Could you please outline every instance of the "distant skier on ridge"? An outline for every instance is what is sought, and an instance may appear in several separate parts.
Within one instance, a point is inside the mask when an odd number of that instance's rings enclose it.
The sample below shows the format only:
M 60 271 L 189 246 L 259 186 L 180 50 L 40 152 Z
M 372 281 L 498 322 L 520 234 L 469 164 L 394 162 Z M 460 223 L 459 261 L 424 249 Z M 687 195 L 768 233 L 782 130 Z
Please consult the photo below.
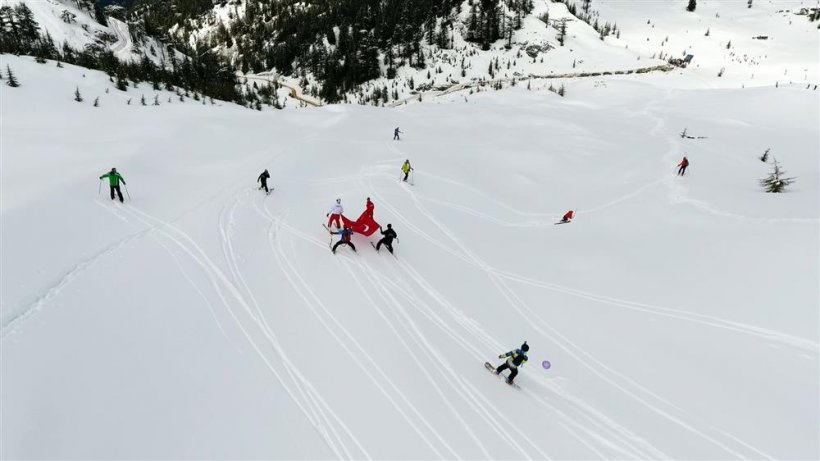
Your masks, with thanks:
M 573 210 L 569 210 L 562 218 L 560 222 L 561 223 L 570 223 L 574 216 L 574 214 Z
M 677 175 L 682 176 L 684 175 L 687 168 L 689 166 L 689 162 L 686 156 L 684 156 L 682 160 L 678 165 L 680 167 L 678 171 Z
M 267 185 L 267 181 L 270 177 L 270 175 L 267 169 L 265 169 L 259 176 L 257 180 L 257 182 L 261 182 L 261 187 L 260 185 L 259 189 L 264 189 L 266 193 L 267 194 L 271 193 L 270 192 Z
M 527 362 L 528 358 L 526 354 L 529 350 L 529 346 L 525 341 L 520 348 L 505 353 L 498 356 L 501 359 L 506 358 L 506 362 L 495 368 L 495 374 L 499 374 L 506 369 L 510 369 L 510 375 L 506 378 L 506 382 L 511 385 L 513 385 L 513 381 L 518 373 L 518 368 Z
M 116 168 L 112 168 L 111 171 L 99 177 L 100 181 L 101 180 L 108 177 L 110 189 L 110 194 L 111 200 L 115 200 L 115 191 L 121 203 L 124 203 L 124 199 L 119 184 L 121 180 L 123 185 L 127 184 L 121 174 L 117 172 Z

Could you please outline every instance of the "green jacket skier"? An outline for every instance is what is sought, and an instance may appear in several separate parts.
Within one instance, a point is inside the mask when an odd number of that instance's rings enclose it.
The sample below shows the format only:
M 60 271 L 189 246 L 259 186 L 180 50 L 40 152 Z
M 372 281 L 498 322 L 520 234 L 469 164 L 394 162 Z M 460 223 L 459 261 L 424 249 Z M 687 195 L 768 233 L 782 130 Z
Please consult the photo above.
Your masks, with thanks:
M 121 182 L 125 185 L 126 183 L 122 175 L 118 172 L 117 172 L 116 168 L 112 168 L 110 172 L 103 175 L 99 177 L 100 181 L 101 179 L 108 178 L 110 189 L 110 195 L 112 200 L 116 199 L 115 198 L 115 191 L 120 201 L 124 203 L 124 199 L 120 187 L 119 183 Z

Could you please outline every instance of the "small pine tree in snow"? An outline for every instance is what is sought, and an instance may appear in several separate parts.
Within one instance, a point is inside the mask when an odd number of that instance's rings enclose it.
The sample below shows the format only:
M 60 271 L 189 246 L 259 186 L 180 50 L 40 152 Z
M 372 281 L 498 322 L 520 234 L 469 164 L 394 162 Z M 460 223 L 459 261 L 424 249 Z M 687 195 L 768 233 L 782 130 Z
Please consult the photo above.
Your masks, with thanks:
M 796 178 L 792 177 L 788 178 L 783 177 L 785 171 L 781 170 L 777 161 L 773 158 L 773 167 L 772 171 L 767 178 L 760 180 L 761 185 L 767 193 L 779 193 L 784 192 L 786 187 L 795 182 Z
M 132 99 L 130 97 L 127 101 L 127 105 L 131 105 L 131 103 Z
M 707 31 L 705 32 L 705 36 L 708 36 L 706 37 L 710 36 L 710 28 L 707 28 Z
M 726 49 L 731 49 L 731 39 L 728 43 L 727 41 Z
M 561 97 L 564 97 L 565 95 L 565 88 L 563 84 L 564 83 L 562 83 L 557 92 Z
M 20 85 L 9 66 L 7 64 L 7 70 L 6 74 L 7 76 L 7 80 L 6 82 L 8 86 L 13 87 L 19 87 Z
M 142 106 L 146 106 L 147 105 L 146 103 L 145 96 L 143 95 L 141 95 L 141 100 L 140 98 L 141 104 Z
M 763 155 L 758 159 L 762 161 L 763 162 L 767 162 L 768 158 L 768 155 L 770 151 L 770 148 L 767 148 Z
M 96 97 L 93 104 L 93 107 L 99 107 L 99 97 Z
M 126 91 L 128 86 L 126 80 L 118 76 L 116 83 L 116 88 L 121 91 Z
M 696 7 L 696 0 L 689 0 L 688 4 L 686 8 L 687 11 L 691 12 L 695 11 Z
M 58 60 L 56 63 L 56 67 L 61 68 L 63 68 L 64 67 L 62 63 Z
M 79 88 L 77 87 L 74 94 L 75 95 L 74 100 L 78 102 L 82 102 L 83 100 L 79 91 Z
M 158 99 L 158 95 L 155 95 L 154 101 L 153 104 L 155 106 L 159 106 L 160 104 Z

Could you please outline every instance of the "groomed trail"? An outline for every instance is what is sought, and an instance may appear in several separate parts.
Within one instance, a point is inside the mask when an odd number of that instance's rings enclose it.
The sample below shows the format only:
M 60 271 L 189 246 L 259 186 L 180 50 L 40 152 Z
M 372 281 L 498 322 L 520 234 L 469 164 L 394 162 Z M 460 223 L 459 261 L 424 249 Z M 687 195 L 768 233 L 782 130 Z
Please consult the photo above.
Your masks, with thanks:
M 474 96 L 470 103 L 417 104 L 395 109 L 342 106 L 258 114 L 241 108 L 175 104 L 146 109 L 107 99 L 100 108 L 53 104 L 61 90 L 31 64 L 12 57 L 28 93 L 3 91 L 3 273 L 0 455 L 4 458 L 132 457 L 145 458 L 410 459 L 810 459 L 817 456 L 818 406 L 817 262 L 818 236 L 817 102 L 800 89 L 674 90 L 627 78 L 569 84 L 570 98 L 517 88 Z M 362 235 L 352 238 L 359 251 L 328 251 L 325 213 L 338 196 L 353 219 L 371 197 L 379 224 L 391 223 L 399 235 L 398 260 L 373 250 Z M 769 170 L 754 155 L 769 146 L 799 179 L 791 193 L 776 197 L 760 192 L 755 181 Z M 525 341 L 533 348 L 513 390 L 488 373 L 482 365 Z M 134 200 L 122 205 L 94 192 L 96 178 L 113 165 L 123 172 Z M 67 66 L 63 75 L 88 85 L 108 85 L 107 76 Z M 267 197 L 252 181 L 267 167 L 275 190 Z M 399 181 L 399 166 L 408 158 L 416 169 L 413 187 Z M 685 153 L 693 163 L 689 175 L 676 178 L 673 167 Z M 98 127 L 100 138 L 81 143 L 75 134 L 88 125 Z M 709 136 L 706 140 L 681 139 L 682 126 Z M 569 208 L 577 211 L 571 225 L 553 226 Z M 777 111 L 750 111 L 735 99 L 747 101 Z M 404 132 L 402 141 L 389 141 L 396 125 Z

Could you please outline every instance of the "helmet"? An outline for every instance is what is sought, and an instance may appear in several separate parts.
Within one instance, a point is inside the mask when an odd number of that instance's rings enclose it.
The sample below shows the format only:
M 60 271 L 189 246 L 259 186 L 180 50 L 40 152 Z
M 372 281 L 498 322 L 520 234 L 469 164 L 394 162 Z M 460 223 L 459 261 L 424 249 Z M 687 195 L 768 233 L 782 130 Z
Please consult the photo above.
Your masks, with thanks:
M 388 229 L 392 228 L 392 224 L 388 223 L 387 226 Z
M 336 203 L 340 203 L 341 201 L 340 197 L 339 199 L 338 197 L 336 200 Z
M 527 352 L 529 349 L 529 347 L 525 340 L 525 342 L 522 344 L 521 349 L 525 352 Z
M 116 168 L 114 167 L 112 167 L 111 171 L 116 171 Z

